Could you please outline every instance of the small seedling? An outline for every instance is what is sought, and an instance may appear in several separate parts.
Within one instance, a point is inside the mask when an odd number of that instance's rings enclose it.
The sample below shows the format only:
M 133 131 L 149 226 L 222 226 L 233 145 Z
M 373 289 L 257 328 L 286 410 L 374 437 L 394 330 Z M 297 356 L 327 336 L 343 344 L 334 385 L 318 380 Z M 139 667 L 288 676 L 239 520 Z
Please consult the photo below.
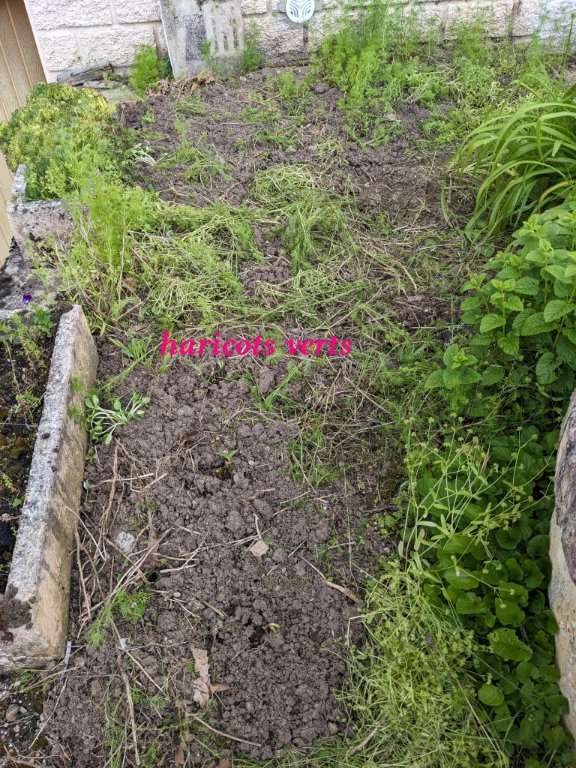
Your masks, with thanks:
M 234 456 L 238 453 L 238 450 L 230 450 L 232 451 L 220 450 L 222 451 L 217 451 L 217 455 L 223 458 L 225 462 L 225 467 L 231 467 Z
M 109 444 L 117 427 L 122 426 L 133 420 L 142 418 L 144 414 L 144 408 L 150 403 L 150 398 L 141 396 L 134 392 L 126 407 L 122 407 L 121 401 L 117 399 L 113 402 L 111 410 L 102 406 L 99 398 L 96 394 L 90 395 L 85 399 L 87 428 L 92 442 L 96 443 L 101 441 L 105 444 Z

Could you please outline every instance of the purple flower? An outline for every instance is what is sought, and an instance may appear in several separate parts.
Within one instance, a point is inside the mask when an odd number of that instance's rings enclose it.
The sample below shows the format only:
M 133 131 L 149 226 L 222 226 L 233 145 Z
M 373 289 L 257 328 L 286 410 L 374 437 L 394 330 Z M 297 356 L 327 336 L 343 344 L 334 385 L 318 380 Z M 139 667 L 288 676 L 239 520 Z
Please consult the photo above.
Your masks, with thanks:
M 26 294 L 22 296 L 22 300 L 23 304 L 27 305 L 28 304 L 32 301 L 32 295 L 28 294 Z

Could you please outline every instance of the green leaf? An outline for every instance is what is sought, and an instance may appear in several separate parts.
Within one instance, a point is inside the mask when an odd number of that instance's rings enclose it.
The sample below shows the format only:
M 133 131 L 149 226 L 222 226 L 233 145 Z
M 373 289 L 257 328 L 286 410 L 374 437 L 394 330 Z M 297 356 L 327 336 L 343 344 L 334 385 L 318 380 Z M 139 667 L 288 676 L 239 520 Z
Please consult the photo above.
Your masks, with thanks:
M 507 628 L 499 628 L 488 635 L 490 647 L 494 653 L 505 660 L 516 661 L 529 661 L 532 656 L 532 652 L 531 648 L 520 640 L 513 629 Z
M 446 542 L 443 548 L 445 553 L 450 554 L 464 554 L 468 552 L 474 542 L 473 537 L 462 534 L 453 534 Z
M 544 743 L 549 750 L 558 750 L 565 744 L 569 744 L 570 740 L 567 736 L 567 734 L 563 726 L 557 725 L 544 734 Z
M 569 280 L 566 276 L 566 267 L 559 264 L 551 264 L 543 268 L 543 271 L 553 276 L 557 280 L 564 282 L 569 282 Z
M 536 369 L 535 369 L 538 382 L 542 385 L 546 385 L 552 383 L 557 378 L 555 372 L 559 365 L 559 364 L 553 352 L 545 352 L 539 359 L 536 365 Z
M 499 382 L 503 379 L 505 374 L 505 370 L 503 366 L 497 365 L 489 365 L 484 372 L 482 376 L 481 382 L 483 386 L 491 386 Z
M 470 368 L 463 367 L 455 370 L 443 370 L 443 383 L 446 388 L 450 390 L 460 387 L 470 386 L 481 379 L 481 375 Z
M 453 566 L 445 570 L 444 576 L 446 580 L 450 584 L 457 587 L 462 590 L 468 590 L 476 588 L 478 585 L 478 579 L 468 572 L 457 566 Z
M 534 278 L 525 276 L 521 278 L 516 281 L 515 287 L 515 291 L 518 293 L 527 295 L 536 296 L 538 293 L 540 285 L 538 280 Z
M 525 613 L 515 602 L 503 600 L 497 597 L 495 603 L 495 609 L 497 618 L 502 624 L 517 627 L 521 626 L 525 618 Z
M 565 335 L 561 334 L 558 339 L 556 345 L 556 355 L 561 361 L 571 366 L 576 366 L 576 344 L 572 343 Z
M 512 582 L 503 582 L 500 583 L 498 590 L 500 599 L 507 601 L 511 601 L 519 604 L 525 607 L 528 603 L 528 591 L 523 585 Z
M 467 592 L 456 600 L 455 607 L 458 614 L 463 615 L 476 615 L 485 612 L 486 608 L 481 597 L 473 592 Z
M 503 704 L 505 698 L 503 692 L 497 687 L 486 682 L 478 691 L 478 696 L 481 702 L 486 706 L 495 707 Z
M 513 331 L 505 335 L 498 335 L 496 340 L 499 347 L 507 354 L 511 356 L 517 355 L 519 350 L 519 338 Z
M 480 333 L 486 333 L 497 328 L 501 327 L 505 325 L 505 318 L 499 315 L 492 313 L 484 316 L 480 324 Z
M 444 373 L 442 369 L 437 370 L 432 372 L 427 378 L 424 384 L 424 388 L 427 390 L 440 387 L 444 388 L 443 373 Z
M 477 309 L 481 306 L 481 302 L 479 296 L 469 296 L 464 299 L 461 303 L 461 309 L 463 312 Z
M 536 312 L 527 318 L 521 330 L 521 336 L 527 336 L 534 335 L 554 330 L 555 326 L 553 323 L 546 323 L 542 312 Z
M 521 564 L 524 572 L 524 584 L 530 589 L 534 589 L 540 587 L 544 581 L 544 575 L 536 563 L 527 559 Z
M 545 322 L 552 322 L 561 318 L 573 311 L 574 307 L 574 304 L 560 299 L 555 299 L 550 301 L 549 301 L 544 309 L 543 316 Z
M 450 344 L 446 349 L 443 356 L 443 361 L 445 366 L 449 367 L 453 364 L 455 359 L 460 351 L 458 344 Z
M 524 308 L 524 304 L 522 300 L 518 296 L 514 295 L 510 295 L 505 299 L 504 303 L 504 307 L 509 310 L 517 312 L 521 312 Z
M 520 682 L 524 684 L 529 682 L 533 679 L 538 679 L 539 675 L 539 668 L 531 662 L 522 662 L 516 666 L 516 674 Z
M 522 537 L 520 529 L 516 526 L 506 529 L 498 529 L 495 534 L 498 545 L 504 549 L 515 550 Z

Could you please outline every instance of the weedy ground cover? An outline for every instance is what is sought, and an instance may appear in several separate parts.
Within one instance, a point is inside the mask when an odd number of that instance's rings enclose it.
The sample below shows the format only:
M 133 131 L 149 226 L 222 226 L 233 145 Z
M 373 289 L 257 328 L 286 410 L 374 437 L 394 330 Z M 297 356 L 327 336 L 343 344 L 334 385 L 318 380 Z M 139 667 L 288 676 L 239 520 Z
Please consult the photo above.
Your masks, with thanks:
M 31 458 L 42 407 L 42 399 L 47 378 L 55 325 L 52 315 L 49 311 L 32 306 L 25 321 L 17 315 L 13 320 L 0 323 L 1 362 L 0 367 L 0 592 L 4 592 L 19 519 L 19 511 L 23 501 Z
M 437 151 L 451 152 L 472 128 L 478 138 L 510 124 L 532 137 L 531 116 L 564 99 L 568 55 L 547 55 L 537 40 L 526 46 L 490 43 L 479 24 L 462 28 L 444 45 L 384 4 L 334 30 L 310 68 L 255 72 L 240 82 L 182 85 L 127 108 L 122 142 L 114 141 L 105 107 L 91 96 L 102 118 L 100 130 L 87 136 L 93 167 L 67 162 L 65 181 L 49 187 L 67 197 L 77 225 L 68 250 L 56 249 L 39 271 L 58 264 L 65 292 L 82 302 L 101 338 L 101 388 L 93 400 L 96 439 L 108 429 L 110 444 L 96 447 L 86 482 L 71 630 L 79 647 L 64 690 L 54 686 L 48 693 L 49 734 L 56 749 L 71 750 L 78 768 L 98 757 L 109 765 L 158 765 L 226 759 L 232 743 L 237 765 L 330 766 L 559 766 L 570 761 L 553 658 L 554 619 L 546 608 L 547 530 L 552 503 L 550 481 L 558 424 L 573 384 L 573 287 L 574 213 L 570 202 L 524 224 L 509 248 L 468 242 L 464 232 L 442 220 L 438 175 L 448 172 Z M 248 360 L 190 360 L 160 367 L 156 349 L 166 329 L 181 337 L 240 337 L 290 338 L 350 338 L 350 358 Z M 26 138 L 35 118 L 1 129 L 13 162 L 27 160 L 38 190 L 49 188 Z M 470 144 L 478 175 L 494 171 Z M 199 649 L 210 649 L 210 675 L 196 661 Z M 72 112 L 70 152 L 83 115 Z M 81 703 L 82 720 L 71 725 L 67 714 Z M 143 414 L 134 393 L 151 397 Z M 526 193 L 527 206 L 538 200 L 536 187 Z M 206 134 L 216 153 L 196 140 Z M 456 216 L 471 212 L 465 198 Z M 460 313 L 460 289 L 469 293 Z

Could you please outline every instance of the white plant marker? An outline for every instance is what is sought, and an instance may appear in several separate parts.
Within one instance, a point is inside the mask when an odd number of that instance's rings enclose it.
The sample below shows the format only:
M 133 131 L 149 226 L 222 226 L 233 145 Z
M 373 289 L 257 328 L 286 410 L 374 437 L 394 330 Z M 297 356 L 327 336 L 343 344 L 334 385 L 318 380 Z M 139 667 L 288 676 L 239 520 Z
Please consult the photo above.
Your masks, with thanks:
M 291 21 L 295 23 L 303 23 L 309 20 L 312 16 L 314 12 L 314 0 L 287 0 L 286 5 L 286 14 Z

